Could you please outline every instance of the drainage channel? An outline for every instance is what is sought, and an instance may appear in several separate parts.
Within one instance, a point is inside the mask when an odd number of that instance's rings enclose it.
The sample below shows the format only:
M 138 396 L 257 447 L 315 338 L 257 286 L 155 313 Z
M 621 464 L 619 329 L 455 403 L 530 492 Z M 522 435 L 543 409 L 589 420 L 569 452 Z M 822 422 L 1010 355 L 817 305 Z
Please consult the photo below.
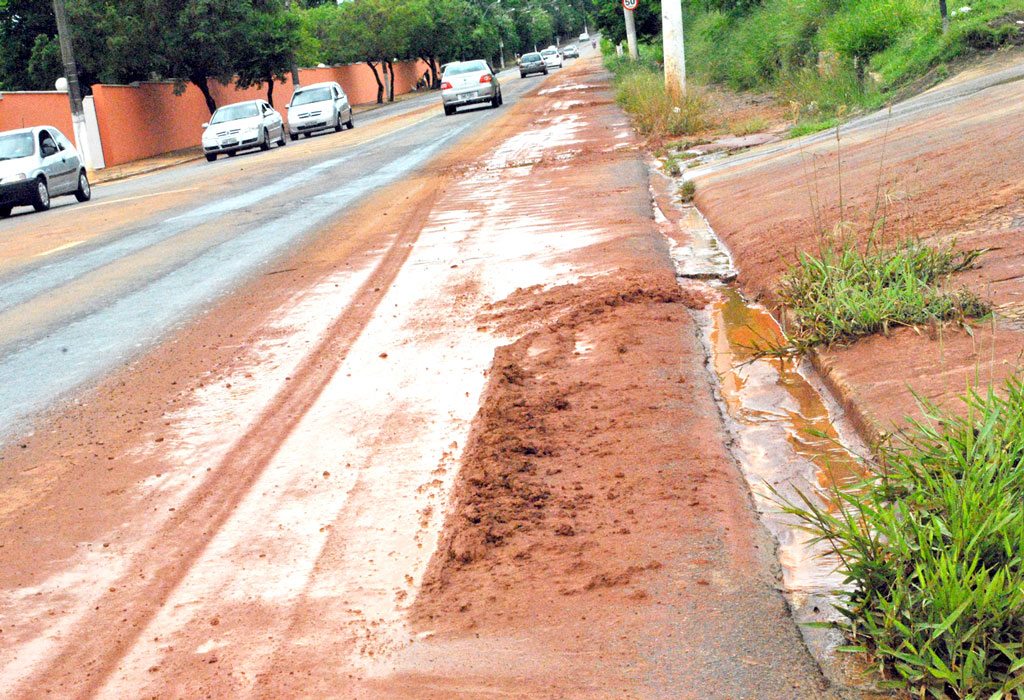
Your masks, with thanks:
M 702 289 L 713 300 L 704 309 L 693 312 L 700 328 L 709 370 L 716 379 L 717 400 L 732 441 L 732 450 L 752 491 L 760 519 L 778 543 L 777 554 L 782 574 L 782 588 L 808 647 L 831 682 L 843 687 L 869 690 L 873 685 L 855 658 L 835 651 L 844 640 L 838 631 L 809 627 L 804 624 L 840 619 L 832 604 L 843 584 L 836 557 L 825 552 L 825 544 L 811 544 L 812 536 L 799 527 L 799 520 L 781 511 L 780 498 L 799 503 L 799 492 L 817 499 L 833 511 L 838 506 L 828 499 L 834 485 L 856 481 L 864 475 L 863 461 L 857 457 L 868 452 L 813 368 L 804 359 L 756 357 L 752 345 L 783 339 L 782 329 L 765 307 L 747 301 L 730 282 L 737 276 L 731 256 L 697 208 L 673 203 L 673 224 L 654 201 L 655 217 L 667 237 L 681 287 Z

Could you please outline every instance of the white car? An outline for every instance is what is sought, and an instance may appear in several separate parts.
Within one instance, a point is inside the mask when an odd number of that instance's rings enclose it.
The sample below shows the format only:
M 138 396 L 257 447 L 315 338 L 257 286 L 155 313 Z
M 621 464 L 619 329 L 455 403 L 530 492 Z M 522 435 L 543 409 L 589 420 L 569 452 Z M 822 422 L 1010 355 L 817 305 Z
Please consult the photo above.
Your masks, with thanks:
M 543 58 L 545 63 L 549 69 L 557 67 L 559 68 L 563 67 L 563 57 L 560 51 L 556 48 L 548 48 L 541 52 Z
M 233 157 L 238 151 L 257 147 L 263 150 L 268 150 L 272 142 L 276 142 L 281 146 L 285 145 L 284 125 L 281 115 L 263 100 L 250 100 L 220 107 L 214 112 L 209 123 L 203 124 L 202 146 L 207 160 L 213 162 L 221 152 Z
M 30 205 L 37 211 L 44 211 L 50 208 L 52 196 L 73 194 L 81 203 L 91 198 L 91 190 L 81 158 L 71 142 L 56 128 L 49 126 L 40 126 L 0 132 L 0 219 L 9 216 L 14 206 Z
M 585 32 L 580 34 L 578 39 L 579 43 L 585 43 L 590 41 L 590 35 Z
M 336 82 L 324 82 L 301 87 L 295 91 L 288 105 L 288 129 L 291 140 L 296 140 L 303 134 L 309 135 L 314 132 L 329 129 L 341 131 L 343 125 L 350 129 L 354 128 L 352 107 L 342 87 Z
M 488 103 L 495 109 L 503 103 L 503 99 L 499 80 L 485 60 L 450 63 L 443 72 L 441 88 L 442 103 L 445 114 L 449 116 L 454 115 L 458 107 L 475 104 Z

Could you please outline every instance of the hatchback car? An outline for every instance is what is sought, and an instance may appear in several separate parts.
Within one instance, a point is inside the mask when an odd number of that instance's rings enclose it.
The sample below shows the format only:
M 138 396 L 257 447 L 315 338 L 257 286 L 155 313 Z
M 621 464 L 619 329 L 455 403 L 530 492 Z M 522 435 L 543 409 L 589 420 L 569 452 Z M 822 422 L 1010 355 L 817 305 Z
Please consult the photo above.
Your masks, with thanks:
M 540 53 L 533 52 L 523 55 L 520 60 L 520 70 L 521 78 L 525 78 L 528 75 L 535 73 L 548 74 L 549 72 L 547 64 L 544 60 Z
M 563 54 L 564 58 L 579 58 L 579 51 L 577 46 L 574 44 L 566 46 L 563 50 Z
M 56 128 L 47 126 L 0 132 L 0 217 L 8 217 L 15 206 L 30 205 L 37 211 L 50 209 L 52 197 L 73 194 L 81 202 L 91 199 L 91 189 L 81 157 L 68 139 Z
M 441 91 L 443 107 L 446 115 L 453 115 L 458 107 L 489 102 L 495 109 L 504 102 L 499 81 L 485 60 L 475 60 L 464 62 L 453 63 L 447 67 L 442 77 Z
M 541 52 L 541 54 L 546 64 L 549 69 L 557 67 L 559 68 L 563 67 L 563 59 L 559 50 L 555 48 L 548 48 Z
M 288 106 L 288 128 L 291 140 L 297 140 L 302 133 L 308 136 L 314 132 L 329 129 L 341 131 L 343 125 L 350 129 L 354 128 L 353 111 L 346 94 L 338 82 L 324 82 L 301 87 L 295 91 Z
M 214 112 L 209 123 L 203 124 L 204 132 L 202 138 L 203 150 L 208 161 L 214 161 L 220 153 L 226 153 L 233 157 L 238 151 L 257 147 L 263 150 L 268 150 L 272 142 L 276 142 L 281 146 L 285 145 L 285 136 L 282 116 L 264 100 L 250 100 L 220 107 Z

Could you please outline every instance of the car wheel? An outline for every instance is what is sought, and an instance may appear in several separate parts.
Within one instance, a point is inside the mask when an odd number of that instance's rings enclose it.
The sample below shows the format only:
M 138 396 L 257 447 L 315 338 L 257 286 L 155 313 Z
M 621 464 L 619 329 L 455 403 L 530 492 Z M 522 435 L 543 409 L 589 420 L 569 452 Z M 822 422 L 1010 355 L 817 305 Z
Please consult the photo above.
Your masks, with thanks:
M 491 102 L 491 106 L 492 108 L 496 108 L 501 104 L 500 99 L 500 94 L 496 93 L 494 97 L 492 98 Z
M 545 67 L 543 71 L 544 76 L 549 74 L 549 71 L 547 67 Z
M 499 92 L 498 97 L 499 102 L 498 103 L 499 105 L 503 105 L 503 94 L 500 90 Z
M 279 147 L 280 146 L 285 146 L 287 142 L 287 141 L 284 130 L 282 128 L 278 142 Z
M 91 199 L 91 187 L 84 169 L 79 175 L 78 187 L 74 194 L 78 202 L 85 202 Z
M 260 150 L 265 151 L 269 150 L 271 145 L 268 130 L 265 128 L 263 131 L 263 136 L 262 141 L 260 144 Z
M 36 182 L 36 187 L 33 196 L 32 206 L 38 213 L 49 209 L 51 202 L 48 187 L 46 181 L 40 176 Z
M 522 72 L 521 73 L 521 79 L 524 79 L 526 76 L 526 74 Z
M 297 134 L 289 134 L 291 142 L 292 141 L 297 141 L 299 137 L 299 135 Z
M 351 110 L 352 109 L 350 109 L 348 122 L 347 120 L 346 125 L 349 130 L 350 128 L 350 130 L 354 128 L 353 114 Z
M 0 218 L 5 218 L 9 217 L 12 211 L 13 207 L 11 206 L 2 206 L 0 209 Z
M 335 132 L 340 132 L 343 128 L 343 124 L 340 113 L 337 116 L 336 125 L 335 123 L 334 128 Z
M 455 113 L 455 109 L 445 105 L 444 110 L 446 116 L 450 116 L 454 114 Z
M 235 157 L 237 154 L 237 152 L 235 151 L 229 151 L 227 152 L 229 157 Z
M 205 156 L 208 162 L 214 162 L 217 158 L 217 154 L 215 153 L 206 153 Z

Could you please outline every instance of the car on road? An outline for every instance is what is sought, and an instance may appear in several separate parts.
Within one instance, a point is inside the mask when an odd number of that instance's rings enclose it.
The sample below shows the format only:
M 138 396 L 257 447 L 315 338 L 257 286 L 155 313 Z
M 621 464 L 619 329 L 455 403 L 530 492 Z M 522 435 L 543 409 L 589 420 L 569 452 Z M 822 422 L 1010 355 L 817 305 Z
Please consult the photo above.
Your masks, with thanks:
M 79 202 L 91 199 L 91 189 L 84 164 L 78 152 L 68 139 L 57 129 L 51 126 L 38 126 L 8 131 L 0 132 L 0 218 L 9 216 L 14 206 L 30 205 L 37 211 L 44 211 L 50 208 L 52 197 L 73 194 Z
M 292 141 L 297 140 L 303 133 L 308 136 L 314 132 L 329 129 L 341 131 L 343 125 L 350 129 L 354 128 L 352 107 L 342 87 L 336 82 L 324 82 L 301 87 L 295 91 L 287 107 L 287 119 L 289 134 Z
M 263 150 L 268 150 L 273 142 L 277 142 L 281 147 L 285 145 L 284 123 L 281 115 L 263 100 L 250 100 L 220 107 L 214 112 L 209 123 L 203 124 L 202 146 L 207 160 L 213 162 L 221 152 L 233 157 L 238 151 L 257 147 Z
M 588 33 L 584 32 L 579 35 L 578 42 L 582 44 L 584 44 L 589 41 L 590 41 L 590 36 Z
M 535 73 L 548 74 L 549 72 L 547 64 L 541 54 L 537 52 L 524 54 L 521 58 L 519 68 L 522 79 L 529 75 Z
M 577 45 L 573 44 L 566 46 L 563 50 L 563 58 L 579 58 L 579 51 Z
M 446 115 L 453 115 L 458 107 L 489 102 L 492 107 L 496 108 L 503 103 L 503 99 L 499 80 L 486 61 L 482 60 L 451 63 L 443 73 L 441 86 L 442 104 Z
M 563 60 L 561 52 L 556 48 L 548 48 L 541 52 L 541 54 L 546 64 L 549 69 L 557 67 L 559 68 L 563 67 Z

